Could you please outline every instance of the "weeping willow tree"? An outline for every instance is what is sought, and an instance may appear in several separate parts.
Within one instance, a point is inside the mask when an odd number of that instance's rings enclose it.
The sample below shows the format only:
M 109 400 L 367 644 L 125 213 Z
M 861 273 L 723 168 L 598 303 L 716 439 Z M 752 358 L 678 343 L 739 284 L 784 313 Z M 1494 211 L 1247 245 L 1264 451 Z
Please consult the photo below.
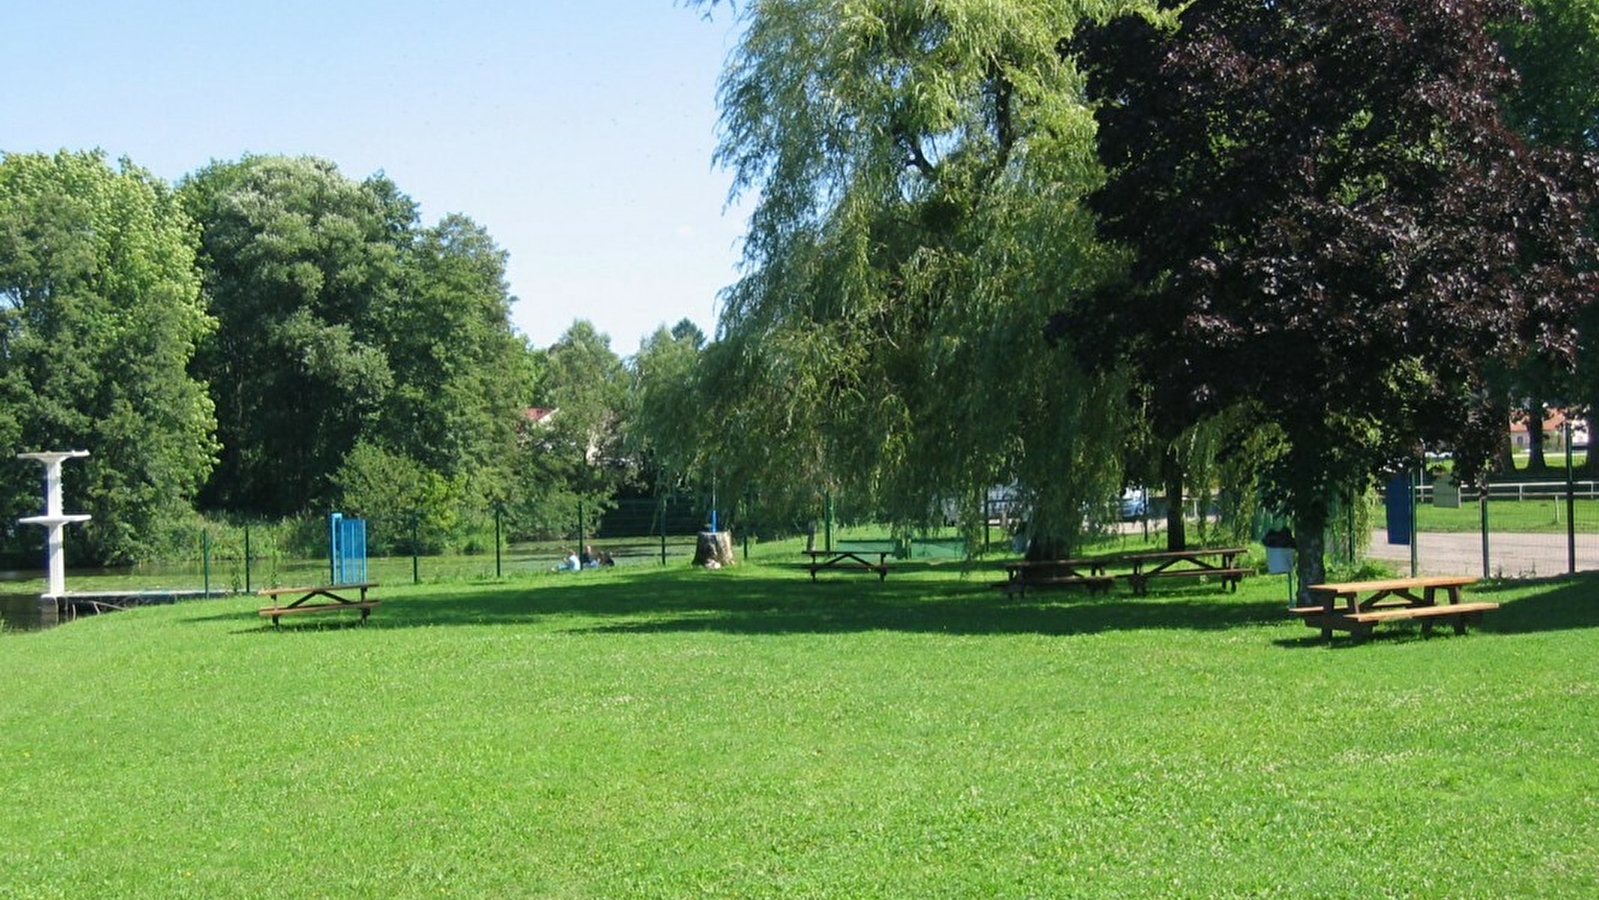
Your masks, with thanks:
M 1057 49 L 1082 18 L 1138 5 L 1126 3 L 941 0 L 937 2 L 791 0 L 738 4 L 744 34 L 721 83 L 723 131 L 717 159 L 735 174 L 735 193 L 758 193 L 745 245 L 745 277 L 726 293 L 719 333 L 700 370 L 704 457 L 725 484 L 757 484 L 764 495 L 800 503 L 807 492 L 829 491 L 869 500 L 873 512 L 909 529 L 930 521 L 961 499 L 967 521 L 977 521 L 983 487 L 1016 483 L 1032 503 L 1033 527 L 1057 536 L 1074 534 L 1085 502 L 1103 498 L 1120 485 L 1119 448 L 1126 433 L 1125 390 L 1114 374 L 1085 375 L 1042 337 L 1047 317 L 1121 264 L 1095 241 L 1092 223 L 1078 201 L 1101 177 L 1079 78 Z

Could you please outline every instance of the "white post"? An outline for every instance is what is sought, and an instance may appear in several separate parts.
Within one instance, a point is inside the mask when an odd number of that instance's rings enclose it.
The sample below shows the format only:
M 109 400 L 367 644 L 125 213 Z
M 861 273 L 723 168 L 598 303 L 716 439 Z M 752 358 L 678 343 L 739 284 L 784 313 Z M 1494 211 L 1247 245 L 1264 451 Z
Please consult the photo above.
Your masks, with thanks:
M 66 524 L 87 521 L 92 517 L 85 514 L 66 515 L 62 513 L 61 471 L 64 459 L 87 457 L 89 452 L 80 450 L 17 454 L 17 458 L 37 460 L 44 466 L 45 496 L 45 515 L 20 518 L 19 524 L 38 524 L 47 528 L 47 555 L 48 587 L 45 599 L 58 599 L 65 594 L 63 531 Z

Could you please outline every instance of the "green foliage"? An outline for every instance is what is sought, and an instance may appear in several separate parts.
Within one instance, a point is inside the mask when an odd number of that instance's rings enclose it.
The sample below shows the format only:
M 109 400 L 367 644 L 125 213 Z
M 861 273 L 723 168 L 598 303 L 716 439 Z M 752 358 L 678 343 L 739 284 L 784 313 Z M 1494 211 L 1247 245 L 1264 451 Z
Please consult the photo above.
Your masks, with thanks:
M 222 462 L 204 498 L 219 509 L 267 517 L 331 508 L 342 503 L 337 474 L 362 441 L 396 458 L 409 459 L 446 485 L 456 501 L 503 495 L 511 475 L 510 460 L 531 374 L 526 347 L 511 332 L 504 254 L 481 227 L 462 215 L 449 215 L 434 227 L 419 227 L 414 203 L 381 175 L 359 183 L 346 178 L 330 163 L 308 158 L 247 157 L 237 162 L 216 163 L 185 180 L 181 192 L 203 228 L 208 297 L 221 325 L 198 365 L 211 381 L 221 415 Z M 441 527 L 429 525 L 430 541 L 443 540 Z
M 1084 14 L 1103 12 L 1102 5 L 1031 2 L 946 2 L 919 4 L 812 0 L 746 6 L 744 36 L 721 84 L 724 136 L 717 158 L 734 171 L 736 189 L 760 191 L 745 249 L 749 274 L 726 294 L 721 335 L 704 355 L 700 401 L 717 427 L 706 453 L 730 484 L 796 510 L 823 490 L 868 499 L 877 512 L 908 528 L 940 518 L 948 499 L 1023 480 L 1041 509 L 1065 523 L 1087 497 L 1110 494 L 1120 479 L 1113 452 L 1123 420 L 1103 404 L 1116 393 L 1116 378 L 1087 378 L 1049 352 L 1041 336 L 1046 314 L 1117 263 L 1094 243 L 1091 222 L 1074 200 L 1100 177 L 1092 155 L 1092 125 L 1072 69 L 1056 50 Z
M 343 501 L 342 512 L 367 519 L 368 553 L 375 555 L 402 553 L 438 553 L 467 543 L 462 530 L 464 498 L 459 486 L 432 469 L 415 460 L 362 441 L 352 450 L 335 476 Z
M 507 456 L 531 382 L 527 349 L 510 330 L 510 297 L 504 275 L 506 256 L 484 229 L 462 215 L 450 215 L 434 227 L 419 230 L 407 252 L 406 288 L 374 313 L 394 384 L 372 433 L 388 449 L 411 456 L 444 479 L 473 479 L 486 494 L 500 490 L 508 474 Z
M 540 421 L 526 422 L 514 456 L 514 475 L 504 497 L 514 535 L 522 538 L 574 537 L 579 528 L 579 508 L 583 510 L 582 530 L 592 535 L 602 512 L 613 507 L 617 492 L 634 477 L 633 461 L 624 453 L 623 440 L 629 381 L 624 364 L 610 348 L 608 337 L 595 331 L 591 323 L 580 319 L 540 357 L 538 382 L 533 393 L 535 405 L 550 412 Z
M 696 471 L 700 463 L 698 455 L 706 441 L 700 430 L 710 425 L 703 414 L 702 395 L 696 380 L 696 372 L 705 341 L 704 336 L 692 322 L 685 320 L 669 331 L 663 327 L 646 339 L 630 364 L 632 380 L 627 397 L 629 404 L 626 419 L 625 447 L 645 472 L 682 474 Z
M 19 450 L 87 449 L 92 456 L 67 464 L 66 506 L 94 517 L 87 525 L 67 531 L 75 562 L 115 563 L 140 558 L 159 546 L 158 532 L 182 521 L 214 461 L 213 406 L 202 385 L 188 374 L 189 363 L 214 325 L 201 305 L 193 226 L 166 185 L 127 161 L 112 169 L 100 153 L 60 153 L 55 155 L 9 154 L 0 159 L 0 445 Z M 8 459 L 0 469 L 0 536 L 11 530 L 16 517 L 40 512 L 40 467 Z M 30 527 L 18 540 L 36 546 L 43 533 Z
M 204 498 L 209 506 L 257 515 L 274 516 L 329 507 L 335 501 L 330 478 L 362 433 L 372 424 L 394 384 L 374 312 L 394 302 L 402 283 L 401 252 L 415 220 L 414 206 L 380 177 L 361 184 L 344 178 L 331 163 L 307 158 L 247 157 L 238 162 L 217 162 L 186 179 L 180 189 L 189 209 L 202 228 L 202 262 L 210 308 L 221 325 L 198 357 L 196 369 L 208 380 L 217 403 L 222 457 Z
M 1599 3 L 1594 0 L 1523 0 L 1529 16 L 1502 23 L 1497 30 L 1506 58 L 1519 75 L 1518 83 L 1502 97 L 1508 123 L 1537 144 L 1599 150 Z

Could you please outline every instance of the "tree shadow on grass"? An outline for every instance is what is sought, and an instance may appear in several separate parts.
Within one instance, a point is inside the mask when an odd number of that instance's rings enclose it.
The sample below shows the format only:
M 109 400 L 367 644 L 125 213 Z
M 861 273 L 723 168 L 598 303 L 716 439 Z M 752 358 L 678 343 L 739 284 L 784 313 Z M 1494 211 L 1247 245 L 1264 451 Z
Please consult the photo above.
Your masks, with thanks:
M 1585 574 L 1541 581 L 1495 582 L 1478 585 L 1470 589 L 1468 599 L 1492 600 L 1502 603 L 1501 608 L 1486 613 L 1480 627 L 1485 632 L 1516 634 L 1595 628 L 1599 626 L 1599 575 Z M 1528 587 L 1537 585 L 1542 588 L 1528 594 Z
M 1030 592 L 1026 597 L 1010 597 L 987 587 L 987 579 L 954 580 L 906 577 L 899 567 L 886 582 L 864 574 L 842 573 L 813 582 L 802 571 L 731 575 L 707 572 L 575 575 L 569 583 L 510 584 L 448 593 L 435 599 L 412 593 L 386 600 L 368 627 L 437 627 L 526 623 L 578 633 L 655 634 L 681 632 L 717 632 L 733 634 L 814 634 L 886 631 L 979 635 L 990 634 L 1068 635 L 1144 629 L 1219 630 L 1281 621 L 1281 601 L 1243 599 L 1214 585 L 1195 585 L 1136 598 L 1122 589 L 1094 596 L 1075 589 Z

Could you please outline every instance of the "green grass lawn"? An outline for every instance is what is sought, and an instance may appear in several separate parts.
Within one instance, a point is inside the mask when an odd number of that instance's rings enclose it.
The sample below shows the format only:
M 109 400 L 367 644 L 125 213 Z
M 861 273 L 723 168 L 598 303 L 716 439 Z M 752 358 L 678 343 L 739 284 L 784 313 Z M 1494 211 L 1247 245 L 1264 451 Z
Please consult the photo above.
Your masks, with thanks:
M 1564 499 L 1496 499 L 1489 502 L 1488 516 L 1490 532 L 1539 533 L 1565 534 L 1568 526 L 1567 504 Z M 1482 512 L 1476 499 L 1466 498 L 1458 508 L 1442 508 L 1427 502 L 1416 506 L 1418 531 L 1429 532 L 1480 533 L 1482 529 Z M 1579 533 L 1591 534 L 1599 530 L 1599 500 L 1578 499 L 1573 502 L 1574 519 Z
M 1281 577 L 1250 578 L 1236 595 L 1202 583 L 1165 586 L 1145 597 L 1036 591 L 1019 601 L 985 587 L 995 574 L 930 563 L 903 564 L 885 581 L 843 573 L 814 584 L 796 566 L 755 563 L 717 572 L 639 567 L 483 583 L 384 586 L 382 607 L 364 628 L 326 615 L 266 626 L 253 596 L 189 602 L 83 619 L 42 633 L 0 635 L 0 898 L 234 897 L 909 898 L 1001 897 L 1586 898 L 1599 894 L 1599 655 L 1599 586 L 1589 579 L 1473 590 L 1505 605 L 1465 638 L 1384 625 L 1369 644 L 1321 643 L 1316 632 L 1284 615 Z

